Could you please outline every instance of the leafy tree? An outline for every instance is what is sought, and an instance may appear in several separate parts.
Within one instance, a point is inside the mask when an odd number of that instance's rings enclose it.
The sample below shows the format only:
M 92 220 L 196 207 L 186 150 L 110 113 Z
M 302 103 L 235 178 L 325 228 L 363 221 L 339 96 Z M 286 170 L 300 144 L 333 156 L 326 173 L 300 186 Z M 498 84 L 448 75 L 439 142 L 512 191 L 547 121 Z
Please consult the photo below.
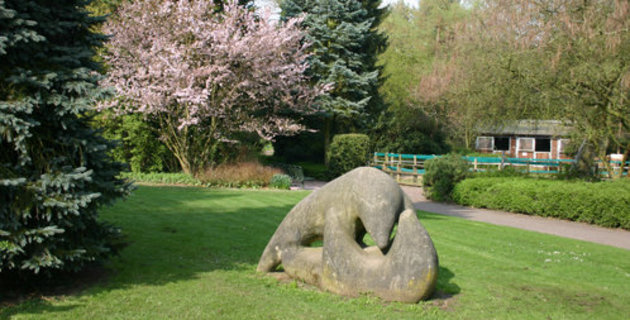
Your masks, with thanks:
M 179 164 L 172 154 L 160 140 L 157 130 L 157 124 L 148 121 L 138 114 L 121 115 L 115 116 L 108 112 L 104 112 L 95 118 L 94 125 L 102 129 L 104 138 L 118 141 L 118 146 L 111 151 L 112 157 L 117 161 L 128 164 L 132 172 L 175 172 L 180 171 Z
M 94 25 L 103 21 L 103 17 L 90 17 L 83 7 L 85 1 L 62 1 L 0 0 L 0 124 L 0 224 L 0 274 L 17 273 L 25 276 L 57 270 L 74 271 L 91 262 L 112 254 L 121 231 L 98 220 L 98 209 L 127 193 L 130 187 L 117 177 L 122 165 L 113 161 L 108 154 L 113 145 L 89 126 L 95 101 L 105 95 L 98 85 L 100 65 L 93 60 L 95 47 L 101 46 L 106 37 L 91 31 Z
M 376 29 L 386 14 L 386 9 L 380 7 L 381 0 L 284 0 L 280 5 L 284 19 L 306 14 L 302 23 L 307 33 L 305 38 L 310 44 L 309 67 L 306 71 L 313 83 L 330 86 L 330 92 L 320 100 L 322 111 L 319 115 L 323 123 L 324 149 L 328 151 L 335 124 L 342 122 L 346 131 L 362 127 L 375 120 L 384 107 L 377 91 L 382 81 L 379 77 L 380 69 L 376 64 L 377 55 L 386 48 L 386 37 Z
M 452 76 L 441 96 L 466 114 L 468 119 L 488 119 L 496 122 L 508 119 L 556 119 L 569 121 L 574 127 L 574 140 L 587 142 L 594 150 L 593 154 L 603 159 L 610 148 L 629 149 L 623 142 L 624 133 L 630 130 L 630 57 L 627 53 L 630 48 L 630 4 L 626 1 L 601 0 L 595 1 L 565 0 L 548 0 L 542 1 L 520 0 L 508 3 L 503 1 L 483 1 L 452 46 L 454 55 Z M 449 73 L 436 69 L 436 78 L 444 77 Z
M 379 64 L 383 65 L 386 80 L 380 91 L 389 107 L 372 133 L 376 149 L 384 151 L 415 153 L 443 153 L 448 151 L 444 131 L 449 128 L 444 103 L 440 100 L 431 99 L 435 91 L 435 87 L 424 92 L 418 89 L 420 83 L 427 86 L 426 79 L 430 78 L 434 64 L 440 63 L 443 58 L 448 56 L 448 46 L 455 31 L 455 24 L 465 16 L 466 11 L 460 7 L 456 1 L 432 0 L 421 1 L 418 9 L 409 8 L 402 2 L 393 5 L 389 14 L 380 27 L 388 36 L 389 44 L 387 49 L 379 58 Z
M 420 27 L 418 18 L 419 10 L 410 8 L 401 1 L 390 7 L 390 12 L 378 29 L 388 36 L 389 47 L 379 56 L 378 64 L 383 65 L 383 74 L 386 80 L 380 90 L 381 94 L 387 103 L 395 108 L 406 106 L 417 105 L 417 101 L 412 96 L 412 89 L 420 80 L 422 75 L 430 69 L 433 54 L 423 36 L 424 29 Z
M 321 91 L 308 85 L 304 72 L 306 65 L 306 44 L 300 44 L 304 34 L 296 27 L 297 20 L 292 19 L 281 25 L 270 24 L 245 8 L 234 3 L 225 4 L 223 14 L 215 13 L 216 6 L 207 1 L 170 1 L 151 0 L 122 4 L 117 15 L 106 27 L 106 32 L 113 34 L 106 60 L 111 69 L 108 83 L 114 86 L 121 95 L 121 102 L 106 106 L 122 111 L 141 113 L 156 120 L 164 143 L 178 160 L 184 172 L 194 174 L 214 162 L 220 142 L 233 140 L 237 132 L 254 132 L 266 139 L 271 139 L 277 135 L 294 133 L 304 129 L 286 116 L 289 112 L 307 113 L 315 111 L 312 101 Z
M 386 152 L 424 154 L 440 154 L 447 153 L 450 149 L 446 142 L 445 135 L 442 129 L 438 127 L 437 122 L 426 115 L 422 109 L 412 106 L 401 106 L 397 107 L 391 106 L 379 122 L 378 126 L 375 127 L 374 134 L 376 138 L 374 142 L 374 150 Z

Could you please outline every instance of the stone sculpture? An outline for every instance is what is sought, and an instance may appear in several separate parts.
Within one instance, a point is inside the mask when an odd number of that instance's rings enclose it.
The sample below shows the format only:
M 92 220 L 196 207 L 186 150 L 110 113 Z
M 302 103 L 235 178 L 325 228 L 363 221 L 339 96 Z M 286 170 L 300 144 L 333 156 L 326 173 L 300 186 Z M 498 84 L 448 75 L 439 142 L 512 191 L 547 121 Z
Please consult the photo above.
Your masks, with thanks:
M 287 275 L 335 293 L 348 296 L 356 296 L 363 293 L 373 294 L 387 301 L 417 302 L 429 297 L 435 287 L 438 269 L 438 258 L 430 237 L 418 220 L 411 202 L 395 181 L 386 174 L 374 168 L 362 167 L 354 170 L 332 181 L 305 198 L 292 209 L 281 223 L 266 247 L 260 259 L 257 270 L 261 272 L 272 272 L 281 264 Z M 370 234 L 377 246 L 368 247 L 362 242 L 366 231 Z M 311 242 L 323 240 L 323 247 L 310 247 Z M 389 237 L 397 223 L 397 231 L 393 240 Z

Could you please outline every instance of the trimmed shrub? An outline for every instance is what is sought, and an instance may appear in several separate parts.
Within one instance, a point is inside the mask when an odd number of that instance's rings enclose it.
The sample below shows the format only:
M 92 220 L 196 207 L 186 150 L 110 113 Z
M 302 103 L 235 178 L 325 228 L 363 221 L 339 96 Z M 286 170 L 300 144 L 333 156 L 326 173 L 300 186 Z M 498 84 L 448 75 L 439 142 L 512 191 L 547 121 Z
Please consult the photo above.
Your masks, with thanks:
M 203 185 L 201 181 L 187 174 L 183 173 L 145 173 L 129 172 L 121 173 L 121 177 L 125 178 L 132 181 L 137 182 L 155 184 L 184 185 L 198 186 Z
M 369 149 L 370 141 L 368 136 L 363 134 L 340 134 L 333 137 L 328 154 L 328 170 L 330 177 L 337 177 L 357 167 L 364 166 L 367 164 L 369 157 Z
M 468 163 L 461 156 L 454 154 L 450 154 L 443 157 L 435 158 L 425 161 L 425 173 L 423 176 L 423 186 L 426 196 L 431 199 L 438 201 L 447 201 L 451 199 L 451 193 L 455 184 L 469 176 Z
M 468 206 L 488 208 L 535 215 L 553 217 L 595 224 L 607 227 L 619 227 L 630 230 L 630 181 L 626 180 L 595 182 L 538 179 L 528 178 L 480 177 L 467 179 L 457 184 L 452 192 L 452 199 L 457 203 Z
M 273 188 L 280 189 L 290 189 L 292 182 L 292 181 L 291 177 L 285 174 L 275 174 L 271 179 L 269 186 Z
M 524 167 L 506 166 L 500 170 L 496 167 L 491 167 L 485 168 L 485 171 L 474 172 L 471 176 L 478 177 L 523 177 L 528 176 L 528 173 Z

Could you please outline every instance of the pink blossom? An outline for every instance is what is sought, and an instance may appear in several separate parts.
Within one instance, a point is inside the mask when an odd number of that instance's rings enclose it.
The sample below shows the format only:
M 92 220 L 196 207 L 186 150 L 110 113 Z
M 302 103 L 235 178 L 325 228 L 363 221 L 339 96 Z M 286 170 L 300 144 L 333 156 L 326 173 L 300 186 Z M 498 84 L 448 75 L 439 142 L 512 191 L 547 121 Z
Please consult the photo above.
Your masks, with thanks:
M 269 24 L 267 17 L 256 18 L 254 13 L 232 2 L 226 3 L 223 14 L 213 14 L 213 1 L 189 0 L 170 1 L 158 0 L 145 0 L 123 4 L 115 17 L 104 28 L 112 37 L 107 47 L 106 61 L 110 68 L 105 84 L 114 87 L 121 96 L 116 103 L 104 104 L 102 107 L 115 109 L 119 112 L 138 112 L 150 116 L 165 115 L 172 120 L 169 124 L 180 131 L 187 127 L 204 125 L 209 117 L 221 123 L 222 132 L 217 132 L 219 139 L 229 134 L 226 130 L 245 130 L 258 133 L 269 140 L 279 134 L 290 134 L 304 129 L 293 120 L 280 115 L 278 111 L 288 109 L 300 114 L 315 112 L 313 101 L 325 88 L 311 88 L 303 73 L 306 68 L 306 45 L 302 43 L 303 35 L 297 26 L 298 20 L 291 20 L 282 24 Z

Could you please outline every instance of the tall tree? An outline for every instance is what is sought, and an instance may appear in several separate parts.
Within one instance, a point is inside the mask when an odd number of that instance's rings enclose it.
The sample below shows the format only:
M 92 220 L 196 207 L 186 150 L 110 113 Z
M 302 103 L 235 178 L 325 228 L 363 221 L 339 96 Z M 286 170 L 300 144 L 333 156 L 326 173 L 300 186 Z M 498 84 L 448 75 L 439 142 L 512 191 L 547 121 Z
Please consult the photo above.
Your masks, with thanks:
M 386 9 L 380 8 L 381 0 L 286 0 L 281 3 L 282 15 L 284 19 L 306 14 L 302 25 L 307 32 L 306 39 L 310 44 L 310 51 L 308 74 L 314 83 L 331 86 L 328 95 L 320 100 L 322 111 L 319 115 L 323 121 L 324 149 L 328 150 L 335 123 L 342 121 L 349 128 L 357 128 L 373 121 L 383 108 L 383 103 L 377 91 L 381 83 L 380 70 L 376 63 L 378 54 L 386 48 L 386 38 L 377 28 L 386 14 Z
M 565 120 L 573 124 L 575 140 L 588 142 L 595 150 L 593 154 L 603 159 L 612 147 L 630 149 L 623 141 L 624 133 L 630 131 L 630 57 L 627 53 L 630 48 L 630 5 L 629 1 L 611 0 L 584 1 L 580 0 L 519 0 L 510 2 L 500 1 L 482 1 L 452 46 L 457 57 L 454 61 L 456 75 L 443 96 L 451 102 L 473 111 L 470 117 L 483 118 L 499 121 L 506 119 L 554 119 Z M 445 76 L 444 72 L 436 70 L 436 77 Z
M 304 75 L 307 44 L 302 44 L 303 33 L 297 27 L 298 20 L 290 20 L 280 25 L 271 24 L 235 2 L 227 3 L 219 14 L 212 2 L 188 0 L 172 1 L 148 0 L 124 4 L 119 10 L 119 14 L 106 27 L 106 31 L 113 34 L 106 60 L 110 67 L 108 82 L 119 91 L 121 100 L 107 106 L 119 111 L 141 113 L 156 120 L 165 144 L 173 153 L 186 173 L 195 174 L 207 166 L 212 166 L 219 142 L 235 139 L 235 132 L 254 132 L 266 139 L 272 139 L 277 135 L 294 133 L 304 129 L 286 115 L 291 112 L 309 113 L 315 110 L 312 101 L 320 92 L 319 87 L 312 88 Z
M 389 44 L 387 49 L 379 58 L 379 63 L 384 66 L 385 83 L 381 88 L 382 95 L 389 106 L 387 111 L 380 120 L 374 132 L 375 140 L 380 150 L 393 150 L 409 153 L 419 152 L 440 153 L 447 151 L 443 133 L 446 129 L 452 131 L 448 121 L 446 104 L 440 98 L 440 86 L 448 82 L 448 77 L 437 78 L 431 81 L 433 69 L 436 65 L 443 65 L 447 68 L 450 57 L 450 45 L 456 31 L 456 26 L 469 12 L 460 6 L 458 1 L 448 0 L 422 0 L 417 9 L 411 8 L 401 2 L 392 5 L 390 13 L 380 27 L 388 36 Z
M 103 17 L 92 17 L 82 8 L 86 1 L 71 1 L 0 0 L 0 123 L 0 273 L 15 272 L 26 275 L 60 269 L 77 270 L 85 264 L 112 254 L 120 230 L 98 221 L 98 208 L 128 193 L 128 184 L 116 178 L 122 166 L 112 161 L 108 153 L 112 145 L 89 126 L 95 101 L 104 95 L 98 85 L 100 66 L 93 58 L 97 47 L 101 46 L 106 37 L 91 31 L 94 25 L 103 21 Z

